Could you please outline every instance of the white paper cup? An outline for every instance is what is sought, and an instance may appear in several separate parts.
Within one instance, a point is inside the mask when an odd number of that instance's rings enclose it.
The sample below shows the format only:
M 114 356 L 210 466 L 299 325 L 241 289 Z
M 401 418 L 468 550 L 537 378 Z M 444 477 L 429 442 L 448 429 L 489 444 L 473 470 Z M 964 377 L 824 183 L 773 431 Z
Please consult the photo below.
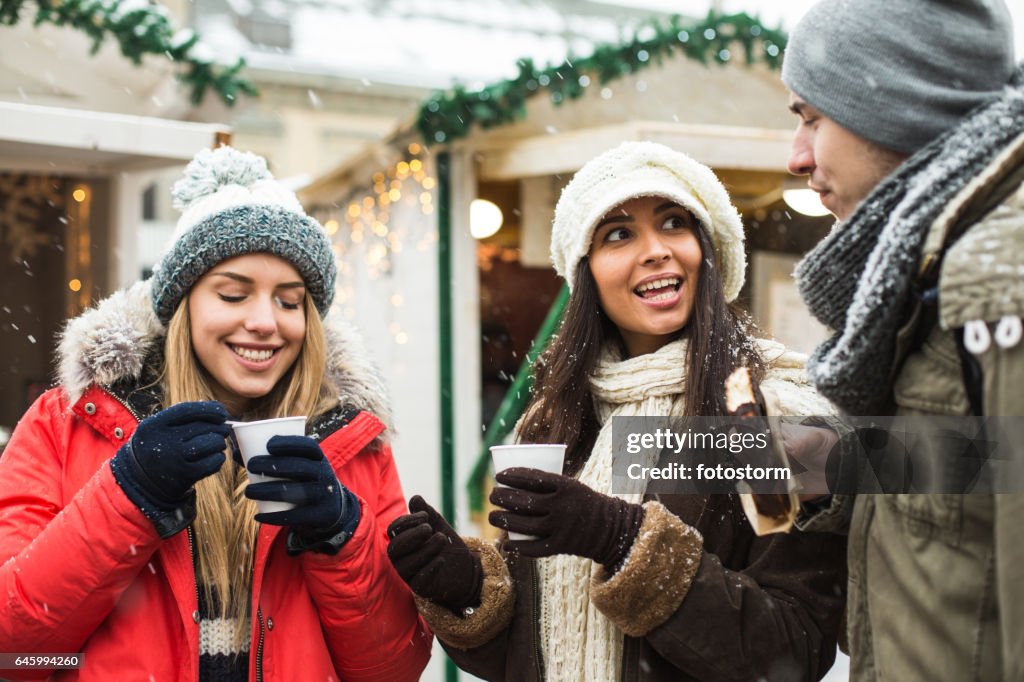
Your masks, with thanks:
M 296 416 L 247 422 L 230 422 L 243 461 L 246 467 L 251 457 L 268 455 L 267 444 L 270 438 L 276 435 L 295 436 L 305 436 L 306 416 Z M 259 513 L 268 513 L 291 510 L 296 506 L 291 503 L 272 501 L 262 501 L 256 500 Z M 250 483 L 284 480 L 275 477 L 249 473 Z
M 558 474 L 562 473 L 566 445 L 562 444 L 517 444 L 493 446 L 490 447 L 495 474 L 509 468 L 518 467 L 527 467 Z M 535 536 L 509 531 L 509 540 L 535 540 Z

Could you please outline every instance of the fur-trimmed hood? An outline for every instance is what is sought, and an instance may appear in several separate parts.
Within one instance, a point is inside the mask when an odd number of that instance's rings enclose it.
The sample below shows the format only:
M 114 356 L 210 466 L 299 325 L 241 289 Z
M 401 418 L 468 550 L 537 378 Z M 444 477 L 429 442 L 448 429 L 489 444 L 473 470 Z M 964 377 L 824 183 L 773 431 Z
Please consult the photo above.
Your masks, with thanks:
M 149 281 L 141 281 L 127 289 L 118 291 L 78 317 L 69 321 L 61 335 L 58 351 L 58 380 L 74 404 L 92 383 L 103 386 L 141 377 L 147 359 L 158 344 L 163 342 L 167 330 L 156 317 L 151 300 Z M 324 322 L 327 345 L 327 375 L 337 389 L 341 403 L 370 412 L 392 430 L 392 415 L 383 378 L 371 361 L 360 336 L 351 326 L 337 316 L 328 315 Z

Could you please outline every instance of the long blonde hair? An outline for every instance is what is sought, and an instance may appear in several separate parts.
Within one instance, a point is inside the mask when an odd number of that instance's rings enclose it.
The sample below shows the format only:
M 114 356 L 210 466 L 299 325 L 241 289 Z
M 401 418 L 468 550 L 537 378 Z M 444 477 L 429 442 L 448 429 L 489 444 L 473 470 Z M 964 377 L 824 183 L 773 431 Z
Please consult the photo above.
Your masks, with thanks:
M 195 549 L 198 560 L 197 580 L 209 605 L 223 618 L 237 618 L 236 645 L 244 637 L 249 620 L 253 559 L 258 526 L 254 519 L 257 505 L 242 494 L 249 478 L 243 468 L 234 466 L 229 461 L 219 472 L 200 481 L 196 486 L 197 517 L 194 523 Z M 337 404 L 337 393 L 325 375 L 327 349 L 323 325 L 311 297 L 306 295 L 304 302 L 306 324 L 303 345 L 292 367 L 269 393 L 258 401 L 244 417 L 254 419 L 302 415 L 313 417 L 327 412 Z M 168 323 L 162 383 L 165 407 L 187 401 L 214 399 L 210 376 L 195 355 L 192 345 L 187 294 Z

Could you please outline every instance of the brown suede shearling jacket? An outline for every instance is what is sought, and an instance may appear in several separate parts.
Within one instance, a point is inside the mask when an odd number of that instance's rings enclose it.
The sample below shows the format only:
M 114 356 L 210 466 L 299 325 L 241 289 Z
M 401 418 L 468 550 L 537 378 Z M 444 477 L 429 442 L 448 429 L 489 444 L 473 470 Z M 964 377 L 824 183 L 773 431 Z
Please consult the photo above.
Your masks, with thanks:
M 846 572 L 845 538 L 835 534 L 797 532 L 758 537 L 753 533 L 735 495 L 673 495 L 648 498 L 644 521 L 628 560 L 616 574 L 594 583 L 590 593 L 595 605 L 625 633 L 621 679 L 628 682 L 662 680 L 777 681 L 818 680 L 833 663 L 845 596 Z M 504 555 L 490 545 L 467 538 L 472 548 L 480 552 L 485 574 L 481 606 L 465 618 L 419 598 L 419 608 L 450 656 L 463 670 L 488 680 L 540 682 L 544 677 L 539 639 L 539 601 L 534 561 Z

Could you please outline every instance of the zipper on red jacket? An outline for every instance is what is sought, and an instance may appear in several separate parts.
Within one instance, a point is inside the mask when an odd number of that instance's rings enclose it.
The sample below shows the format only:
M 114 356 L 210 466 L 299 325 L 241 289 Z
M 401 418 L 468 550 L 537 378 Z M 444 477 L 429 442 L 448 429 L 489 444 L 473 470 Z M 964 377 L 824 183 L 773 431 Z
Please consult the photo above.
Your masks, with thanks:
M 200 601 L 200 596 L 198 584 L 196 577 L 197 559 L 194 542 L 194 532 L 193 528 L 190 524 L 186 529 L 189 547 L 190 557 L 193 569 L 193 574 L 195 590 L 197 600 L 196 603 L 198 608 Z
M 189 548 L 190 557 L 193 570 L 193 579 L 196 597 L 196 607 L 198 612 L 200 601 L 200 596 L 198 583 L 198 579 L 196 575 L 196 569 L 197 559 L 194 542 L 194 532 L 193 528 L 190 524 L 186 529 Z M 200 663 L 197 650 L 196 670 L 199 670 Z M 201 628 L 201 624 L 197 622 L 197 626 Z M 197 634 L 197 639 L 200 637 Z
M 259 636 L 256 653 L 256 678 L 257 682 L 262 682 L 263 678 L 262 660 L 264 643 L 265 627 L 261 607 L 258 606 L 257 611 L 257 615 L 259 626 Z
M 128 402 L 122 399 L 110 390 L 104 391 L 112 398 L 124 407 L 136 420 L 136 422 L 141 422 L 142 418 L 132 407 Z

